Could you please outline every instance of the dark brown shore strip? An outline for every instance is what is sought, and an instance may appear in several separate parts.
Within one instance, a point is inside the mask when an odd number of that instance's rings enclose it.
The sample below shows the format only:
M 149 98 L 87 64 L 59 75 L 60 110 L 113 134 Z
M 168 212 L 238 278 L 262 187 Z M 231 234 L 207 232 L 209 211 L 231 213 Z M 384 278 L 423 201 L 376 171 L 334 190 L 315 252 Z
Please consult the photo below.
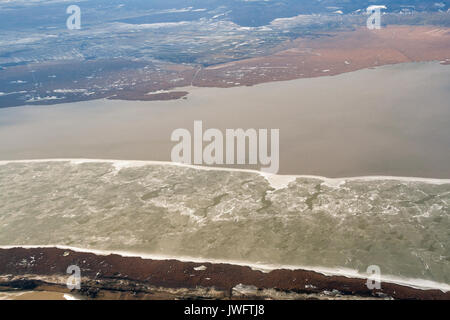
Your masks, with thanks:
M 0 290 L 48 290 L 67 292 L 65 281 L 69 276 L 66 272 L 68 265 L 80 266 L 82 279 L 82 289 L 78 293 L 90 298 L 199 299 L 278 298 L 316 299 L 321 297 L 362 298 L 427 299 L 450 300 L 450 292 L 445 293 L 439 290 L 422 290 L 390 283 L 382 283 L 381 290 L 369 290 L 364 279 L 349 278 L 341 276 L 327 276 L 313 271 L 280 269 L 266 273 L 254 270 L 249 267 L 225 264 L 182 262 L 175 260 L 153 260 L 136 257 L 123 257 L 115 254 L 104 256 L 54 248 L 14 248 L 10 249 L 0 249 Z M 254 288 L 250 294 L 240 294 L 234 288 L 240 284 Z M 274 294 L 268 296 L 268 290 Z

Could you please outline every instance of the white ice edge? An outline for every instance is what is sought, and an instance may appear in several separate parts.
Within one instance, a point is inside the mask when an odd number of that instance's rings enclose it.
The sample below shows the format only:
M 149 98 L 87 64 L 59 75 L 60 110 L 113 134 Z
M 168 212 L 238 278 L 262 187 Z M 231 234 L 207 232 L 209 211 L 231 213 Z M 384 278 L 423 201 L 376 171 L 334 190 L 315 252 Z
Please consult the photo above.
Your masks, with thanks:
M 242 261 L 215 259 L 182 256 L 178 256 L 151 254 L 125 251 L 88 249 L 76 247 L 59 245 L 9 245 L 7 246 L 0 246 L 0 249 L 7 249 L 22 248 L 27 249 L 50 248 L 57 248 L 63 250 L 70 250 L 82 253 L 90 253 L 101 256 L 105 256 L 113 254 L 125 257 L 138 257 L 144 259 L 159 260 L 157 261 L 176 260 L 182 262 L 189 262 L 201 264 L 209 263 L 214 264 L 225 264 L 249 267 L 253 270 L 267 273 L 274 270 L 286 269 L 287 270 L 296 270 L 313 271 L 328 276 L 341 276 L 349 278 L 367 279 L 369 275 L 361 273 L 354 269 L 346 268 L 332 268 L 290 265 L 255 263 Z M 383 282 L 396 284 L 422 290 L 439 290 L 443 292 L 450 292 L 450 284 L 436 282 L 431 280 L 406 278 L 388 275 L 381 275 L 381 288 Z
M 281 175 L 266 173 L 261 171 L 246 169 L 241 169 L 218 167 L 210 167 L 195 165 L 164 161 L 151 161 L 129 160 L 92 159 L 76 158 L 70 158 L 66 159 L 63 158 L 59 159 L 41 159 L 19 160 L 1 160 L 0 165 L 4 165 L 12 163 L 32 163 L 55 162 L 69 162 L 72 164 L 95 163 L 110 163 L 118 170 L 131 167 L 140 167 L 150 165 L 161 165 L 185 167 L 198 170 L 215 171 L 231 171 L 258 174 L 264 177 L 274 189 L 281 189 L 287 187 L 289 183 L 298 178 L 318 179 L 323 181 L 327 185 L 331 187 L 336 187 L 346 182 L 353 181 L 376 181 L 391 180 L 403 182 L 419 182 L 431 184 L 450 184 L 450 179 L 423 178 L 417 177 L 385 176 L 364 176 L 333 178 L 329 178 L 321 176 L 309 175 Z

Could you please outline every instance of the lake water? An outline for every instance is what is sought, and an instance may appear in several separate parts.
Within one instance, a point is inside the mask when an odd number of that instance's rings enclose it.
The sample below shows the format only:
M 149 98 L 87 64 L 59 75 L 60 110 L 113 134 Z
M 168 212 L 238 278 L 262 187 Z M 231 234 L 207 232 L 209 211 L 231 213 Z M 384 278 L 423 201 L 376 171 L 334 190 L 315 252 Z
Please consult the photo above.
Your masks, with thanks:
M 337 76 L 269 83 L 254 86 L 225 89 L 213 88 L 186 88 L 191 92 L 187 100 L 147 102 L 101 100 L 51 106 L 34 106 L 0 109 L 0 159 L 71 158 L 88 158 L 168 161 L 174 144 L 170 140 L 171 132 L 178 128 L 188 128 L 192 133 L 194 120 L 202 120 L 204 128 L 232 129 L 241 128 L 257 128 L 280 129 L 280 174 L 302 174 L 338 177 L 369 175 L 412 176 L 440 178 L 450 178 L 450 67 L 431 62 L 402 64 L 358 71 Z

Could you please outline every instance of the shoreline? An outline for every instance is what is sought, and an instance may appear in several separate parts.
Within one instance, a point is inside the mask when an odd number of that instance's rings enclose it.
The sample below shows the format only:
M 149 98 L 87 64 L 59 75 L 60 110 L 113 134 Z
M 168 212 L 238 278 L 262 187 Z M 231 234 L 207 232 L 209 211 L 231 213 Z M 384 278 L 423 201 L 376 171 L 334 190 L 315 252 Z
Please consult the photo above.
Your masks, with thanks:
M 266 274 L 274 271 L 281 270 L 297 271 L 298 270 L 318 273 L 328 277 L 344 277 L 350 279 L 358 279 L 367 280 L 368 275 L 360 273 L 356 270 L 347 268 L 333 268 L 289 265 L 271 264 L 263 264 L 241 261 L 201 258 L 196 257 L 176 256 L 143 253 L 118 250 L 106 250 L 81 248 L 72 246 L 56 245 L 0 245 L 0 250 L 27 249 L 50 249 L 69 250 L 79 253 L 87 253 L 99 256 L 105 256 L 116 255 L 125 258 L 138 258 L 157 261 L 177 261 L 182 263 L 213 264 L 230 265 L 242 267 L 247 267 L 254 271 L 258 271 Z M 419 290 L 439 290 L 444 293 L 450 292 L 450 284 L 436 282 L 431 280 L 405 278 L 388 275 L 386 276 L 381 276 L 381 282 L 404 286 Z
M 187 68 L 183 65 L 176 74 L 170 75 L 156 84 L 149 83 L 139 86 L 127 85 L 119 90 L 110 89 L 107 93 L 94 92 L 88 96 L 81 92 L 66 96 L 56 92 L 50 97 L 43 92 L 30 101 L 22 101 L 18 97 L 0 102 L 0 108 L 31 105 L 55 105 L 79 101 L 90 101 L 100 99 L 135 101 L 166 101 L 184 99 L 190 92 L 178 90 L 191 86 L 197 88 L 227 88 L 251 86 L 273 82 L 307 79 L 345 74 L 360 70 L 411 62 L 437 62 L 443 65 L 450 65 L 450 58 L 447 53 L 448 32 L 430 38 L 429 34 L 437 30 L 448 31 L 450 28 L 427 25 L 392 24 L 374 32 L 367 30 L 363 25 L 353 30 L 332 32 L 332 37 L 320 37 L 313 39 L 303 36 L 290 40 L 289 45 L 256 57 L 248 57 L 211 66 L 204 66 L 200 64 L 194 64 Z M 243 78 L 226 76 L 228 72 L 235 72 L 240 70 L 251 70 Z M 56 90 L 80 90 L 78 86 L 68 85 Z M 5 92 L 4 96 L 21 94 L 21 92 Z M 181 78 L 182 82 L 177 85 L 170 81 Z M 316 55 L 323 57 L 318 62 Z M 87 62 L 82 60 L 80 68 Z M 383 43 L 381 47 L 373 44 Z M 286 69 L 288 63 L 290 68 Z
M 332 78 L 349 75 L 361 71 L 382 69 L 388 67 L 413 64 L 438 64 L 442 66 L 450 66 L 450 59 L 443 60 L 441 59 L 431 59 L 427 60 L 409 61 L 392 62 L 359 68 L 354 70 L 344 71 L 331 74 L 322 74 L 313 76 L 297 77 L 290 79 L 273 79 L 261 82 L 250 84 L 241 84 L 232 86 L 208 85 L 189 85 L 169 88 L 166 93 L 160 93 L 150 92 L 146 94 L 146 98 L 131 98 L 123 96 L 118 97 L 115 95 L 108 97 L 101 97 L 72 101 L 61 101 L 60 99 L 50 100 L 42 100 L 37 103 L 27 103 L 3 107 L 0 106 L 0 109 L 4 109 L 20 107 L 49 107 L 69 104 L 75 104 L 81 102 L 104 101 L 146 102 L 161 102 L 174 101 L 182 99 L 186 99 L 195 91 L 203 89 L 233 89 L 249 87 L 256 87 L 268 85 L 276 83 L 285 83 L 287 84 L 301 80 L 308 80 L 320 78 Z M 160 96 L 165 94 L 170 95 L 177 94 L 180 93 L 184 93 L 184 95 L 180 97 L 174 97 Z M 0 95 L 0 97 L 8 95 L 11 93 L 8 94 Z
M 0 250 L 0 292 L 12 292 L 26 289 L 36 291 L 54 291 L 84 296 L 93 299 L 127 298 L 136 299 L 211 299 L 231 300 L 238 299 L 329 299 L 387 299 L 450 300 L 450 292 L 433 289 L 423 290 L 388 282 L 381 282 L 381 289 L 368 289 L 365 279 L 336 276 L 329 276 L 313 271 L 298 269 L 292 270 L 278 269 L 265 273 L 246 266 L 240 266 L 227 263 L 214 263 L 182 262 L 178 260 L 156 260 L 137 257 L 125 257 L 115 254 L 100 256 L 91 253 L 53 248 L 39 248 L 29 249 L 17 248 Z M 68 265 L 79 265 L 81 272 L 81 289 L 69 291 L 66 287 L 66 283 L 69 276 L 66 272 Z

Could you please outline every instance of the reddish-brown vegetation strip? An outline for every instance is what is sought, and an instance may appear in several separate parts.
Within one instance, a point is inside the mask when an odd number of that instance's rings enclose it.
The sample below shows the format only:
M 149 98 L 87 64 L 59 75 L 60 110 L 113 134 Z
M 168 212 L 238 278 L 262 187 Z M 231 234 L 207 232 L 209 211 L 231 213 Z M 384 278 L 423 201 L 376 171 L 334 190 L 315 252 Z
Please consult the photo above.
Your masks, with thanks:
M 12 249 L 0 249 L 0 275 L 22 275 L 26 274 L 43 275 L 66 275 L 66 270 L 69 265 L 77 265 L 81 268 L 82 276 L 92 279 L 125 279 L 165 288 L 182 288 L 213 287 L 222 290 L 229 291 L 238 284 L 251 285 L 261 289 L 267 289 L 271 288 L 301 293 L 318 293 L 326 290 L 331 291 L 335 289 L 344 294 L 367 296 L 378 296 L 377 292 L 399 299 L 450 299 L 450 292 L 445 293 L 438 290 L 421 290 L 389 283 L 382 283 L 382 290 L 368 290 L 363 279 L 348 278 L 339 276 L 326 276 L 312 271 L 296 270 L 275 270 L 269 273 L 253 270 L 248 267 L 226 264 L 219 264 L 182 262 L 175 260 L 165 260 L 161 261 L 115 255 L 101 256 L 90 253 L 83 253 L 53 248 L 36 248 L 30 249 L 14 248 Z M 206 266 L 206 270 L 193 270 L 202 265 Z
M 429 26 L 391 26 L 378 30 L 369 30 L 365 28 L 360 28 L 355 31 L 330 34 L 314 39 L 299 38 L 286 45 L 292 48 L 268 56 L 249 59 L 206 68 L 196 75 L 194 86 L 218 86 L 229 87 L 239 85 L 252 85 L 265 82 L 273 81 L 315 77 L 327 75 L 335 75 L 367 68 L 397 63 L 431 61 L 436 60 L 447 64 L 450 60 L 450 28 L 441 28 Z

